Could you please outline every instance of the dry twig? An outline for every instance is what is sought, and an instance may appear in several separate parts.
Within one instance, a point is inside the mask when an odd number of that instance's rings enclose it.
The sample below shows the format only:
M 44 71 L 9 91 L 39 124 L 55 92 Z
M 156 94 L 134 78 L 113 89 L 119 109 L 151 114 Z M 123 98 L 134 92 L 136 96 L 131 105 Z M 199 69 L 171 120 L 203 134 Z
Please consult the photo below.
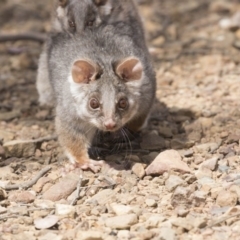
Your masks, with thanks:
M 19 215 L 6 214 L 1 216 L 0 217 L 0 221 L 3 220 L 5 220 L 11 218 L 19 218 Z M 50 210 L 56 209 L 54 208 L 29 208 L 31 209 L 27 209 L 27 211 L 31 211 L 29 212 L 35 211 Z
M 57 140 L 57 135 L 49 135 L 51 136 L 47 136 L 39 138 L 33 140 L 33 142 L 42 142 L 46 141 Z
M 71 201 L 71 205 L 75 205 L 78 199 L 79 199 L 80 191 L 81 193 L 81 188 L 83 177 L 82 172 L 79 177 L 79 179 L 77 187 L 76 195 L 72 202 Z
M 46 36 L 45 34 L 37 33 L 32 33 L 28 32 L 30 33 L 11 34 L 0 34 L 0 42 L 14 41 L 21 40 L 25 40 L 36 41 L 42 43 L 46 40 Z
M 12 190 L 21 188 L 26 189 L 30 187 L 35 184 L 38 180 L 38 179 L 44 175 L 49 171 L 51 170 L 51 166 L 46 166 L 48 167 L 43 168 L 33 179 L 27 182 L 18 184 L 8 185 L 5 187 L 5 190 Z
M 224 217 L 222 219 L 218 220 L 215 222 L 213 222 L 212 225 L 211 223 L 209 227 L 212 227 L 217 225 L 231 218 L 238 216 L 240 216 L 240 212 L 236 213 L 235 214 Z
M 0 221 L 3 220 L 11 218 L 19 218 L 19 216 L 17 215 L 4 215 L 0 217 Z

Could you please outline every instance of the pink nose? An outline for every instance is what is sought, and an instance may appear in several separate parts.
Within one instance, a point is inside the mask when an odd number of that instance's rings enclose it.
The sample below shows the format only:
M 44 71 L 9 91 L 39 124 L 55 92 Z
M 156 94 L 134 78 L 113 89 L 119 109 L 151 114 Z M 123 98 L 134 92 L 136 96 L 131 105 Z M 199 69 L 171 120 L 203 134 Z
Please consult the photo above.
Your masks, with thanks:
M 109 119 L 104 122 L 104 126 L 105 126 L 107 130 L 111 130 L 115 128 L 116 126 L 116 122 L 114 120 L 110 119 Z

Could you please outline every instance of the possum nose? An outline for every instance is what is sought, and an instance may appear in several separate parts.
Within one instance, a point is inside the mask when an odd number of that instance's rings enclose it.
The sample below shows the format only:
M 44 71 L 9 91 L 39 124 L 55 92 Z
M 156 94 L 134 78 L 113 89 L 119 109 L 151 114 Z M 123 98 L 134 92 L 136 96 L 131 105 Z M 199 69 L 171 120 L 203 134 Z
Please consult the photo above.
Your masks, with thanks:
M 104 122 L 104 126 L 105 126 L 107 130 L 111 130 L 115 128 L 116 127 L 116 123 L 113 119 L 109 119 Z

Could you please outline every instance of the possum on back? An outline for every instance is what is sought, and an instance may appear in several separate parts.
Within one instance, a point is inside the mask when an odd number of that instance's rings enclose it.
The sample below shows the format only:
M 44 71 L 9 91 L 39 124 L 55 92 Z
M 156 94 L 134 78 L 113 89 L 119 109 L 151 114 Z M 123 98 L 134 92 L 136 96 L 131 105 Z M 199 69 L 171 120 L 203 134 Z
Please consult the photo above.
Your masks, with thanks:
M 143 26 L 136 6 L 134 0 L 58 0 L 55 6 L 55 10 L 53 16 L 53 22 L 52 26 L 54 31 L 61 32 L 66 31 L 70 33 L 82 33 L 86 27 L 90 27 L 94 28 L 100 25 L 124 23 L 132 27 L 132 31 L 140 37 L 144 36 Z
M 70 34 L 78 33 L 82 33 L 86 27 L 97 27 L 101 22 L 98 11 L 98 7 L 94 4 L 92 0 L 56 0 L 52 19 L 52 32 L 67 32 Z
M 76 34 L 74 38 L 62 33 L 52 37 L 49 42 L 47 51 L 49 56 L 49 74 L 56 100 L 56 127 L 60 142 L 64 149 L 66 154 L 71 161 L 83 168 L 90 168 L 94 171 L 98 171 L 99 163 L 89 158 L 87 151 L 97 130 L 114 132 L 124 127 L 134 131 L 140 130 L 148 116 L 150 110 L 155 96 L 155 75 L 145 49 L 139 48 L 130 37 L 126 36 L 119 37 L 114 26 L 109 25 L 100 27 L 94 31 L 86 30 L 80 35 Z

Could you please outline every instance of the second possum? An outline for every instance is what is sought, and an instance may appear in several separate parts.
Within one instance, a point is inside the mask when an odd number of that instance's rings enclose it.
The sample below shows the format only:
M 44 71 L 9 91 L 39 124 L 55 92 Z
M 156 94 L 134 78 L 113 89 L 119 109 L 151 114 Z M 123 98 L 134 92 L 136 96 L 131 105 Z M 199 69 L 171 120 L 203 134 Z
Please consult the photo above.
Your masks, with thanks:
M 146 52 L 147 51 L 142 23 L 138 13 L 137 9 L 133 0 L 57 0 L 55 6 L 52 24 L 52 33 L 54 34 L 64 32 L 73 37 L 77 34 L 81 35 L 86 29 L 94 31 L 100 26 L 105 26 L 109 24 L 115 27 L 118 31 L 117 33 L 121 35 L 127 35 L 131 37 L 134 42 Z M 42 105 L 53 105 L 54 101 L 52 90 L 49 80 L 48 60 L 49 56 L 45 46 L 43 51 L 39 59 L 39 64 L 36 84 L 39 96 L 39 103 Z

